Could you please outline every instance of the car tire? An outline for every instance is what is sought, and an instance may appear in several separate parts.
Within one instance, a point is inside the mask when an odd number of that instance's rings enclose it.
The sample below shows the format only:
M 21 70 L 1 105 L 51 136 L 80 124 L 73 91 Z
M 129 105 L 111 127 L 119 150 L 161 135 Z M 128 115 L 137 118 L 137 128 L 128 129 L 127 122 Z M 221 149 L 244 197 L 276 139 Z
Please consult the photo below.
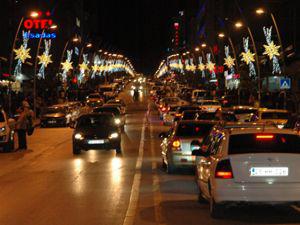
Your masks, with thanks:
M 116 149 L 116 153 L 119 154 L 123 153 L 122 152 L 121 148 L 121 144 L 119 144 Z
M 14 149 L 14 137 L 12 141 L 11 139 L 3 148 L 4 152 L 12 152 Z
M 81 150 L 75 145 L 73 145 L 73 154 L 75 155 L 79 155 L 81 152 Z
M 223 218 L 223 215 L 224 209 L 222 205 L 216 203 L 213 198 L 211 198 L 209 204 L 210 202 L 210 214 L 212 218 L 219 219 Z

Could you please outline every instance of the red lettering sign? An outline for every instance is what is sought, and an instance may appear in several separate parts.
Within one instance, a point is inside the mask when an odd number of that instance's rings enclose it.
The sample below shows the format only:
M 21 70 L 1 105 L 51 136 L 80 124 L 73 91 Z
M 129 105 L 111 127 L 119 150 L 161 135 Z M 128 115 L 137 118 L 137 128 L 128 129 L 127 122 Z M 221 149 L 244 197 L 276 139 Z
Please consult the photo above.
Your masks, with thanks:
M 26 19 L 23 24 L 25 28 L 29 30 L 32 29 L 43 29 L 51 27 L 51 26 L 53 23 L 54 22 L 50 19 Z

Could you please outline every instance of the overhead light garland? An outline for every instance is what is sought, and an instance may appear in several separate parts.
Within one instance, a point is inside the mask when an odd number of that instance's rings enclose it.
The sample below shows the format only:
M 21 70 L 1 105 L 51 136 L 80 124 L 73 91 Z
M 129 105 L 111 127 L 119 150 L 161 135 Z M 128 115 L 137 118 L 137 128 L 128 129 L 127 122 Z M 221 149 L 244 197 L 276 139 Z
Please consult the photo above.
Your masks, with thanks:
M 196 70 L 196 66 L 195 66 L 192 58 L 190 58 L 190 72 L 191 70 L 194 74 Z
M 22 70 L 22 64 L 25 63 L 26 59 L 30 59 L 31 57 L 29 51 L 30 53 L 30 48 L 26 48 L 28 47 L 28 43 L 29 37 L 25 35 L 23 30 L 23 43 L 20 47 L 19 49 L 15 49 L 13 50 L 15 53 L 15 59 L 18 60 L 16 66 L 15 65 L 14 76 L 15 76 L 17 80 L 21 81 L 23 79 Z
M 229 46 L 225 46 L 225 54 L 226 58 L 223 60 L 225 61 L 224 65 L 226 65 L 230 70 L 231 74 L 233 74 L 235 73 L 234 69 L 235 63 L 234 61 L 236 60 L 230 56 L 229 50 Z
M 199 60 L 198 69 L 200 70 L 202 74 L 202 78 L 205 78 L 205 67 L 206 69 L 204 62 L 203 64 L 203 59 L 200 55 Z
M 66 82 L 67 80 L 67 73 L 71 70 L 73 69 L 72 63 L 74 62 L 71 62 L 73 51 L 74 50 L 67 50 L 67 57 L 66 61 L 61 63 L 63 72 L 62 75 L 63 82 Z
M 40 65 L 41 63 L 41 66 L 37 75 L 39 79 L 40 78 L 45 78 L 45 68 L 47 68 L 47 66 L 53 62 L 51 59 L 52 54 L 51 56 L 49 53 L 51 46 L 51 40 L 44 40 L 45 49 L 42 55 L 38 56 L 39 62 Z
M 79 68 L 80 72 L 78 78 L 78 82 L 81 83 L 82 83 L 83 80 L 86 74 L 87 73 L 85 72 L 89 70 L 88 65 L 89 61 L 88 63 L 88 54 L 83 54 L 83 61 L 80 65 L 79 63 Z
M 207 62 L 206 67 L 211 74 L 211 78 L 214 79 L 216 78 L 215 69 L 215 62 L 214 64 L 211 60 L 211 54 L 209 53 L 207 53 L 206 58 L 207 58 Z
M 274 74 L 276 73 L 281 74 L 281 68 L 280 68 L 278 56 L 280 56 L 279 50 L 280 46 L 275 45 L 273 41 L 272 40 L 272 26 L 269 28 L 263 27 L 264 34 L 266 39 L 267 45 L 263 45 L 265 49 L 263 55 L 267 55 L 272 62 L 272 73 Z
M 255 54 L 250 51 L 249 48 L 249 37 L 245 38 L 243 38 L 243 42 L 244 52 L 241 53 L 241 60 L 246 63 L 249 67 L 249 73 L 250 77 L 256 77 L 256 71 L 253 63 L 255 60 L 254 58 Z
M 100 70 L 100 66 L 99 66 L 101 62 L 100 57 L 97 55 L 95 55 L 94 60 L 92 67 L 92 73 L 91 78 L 95 78 L 96 74 L 98 74 Z

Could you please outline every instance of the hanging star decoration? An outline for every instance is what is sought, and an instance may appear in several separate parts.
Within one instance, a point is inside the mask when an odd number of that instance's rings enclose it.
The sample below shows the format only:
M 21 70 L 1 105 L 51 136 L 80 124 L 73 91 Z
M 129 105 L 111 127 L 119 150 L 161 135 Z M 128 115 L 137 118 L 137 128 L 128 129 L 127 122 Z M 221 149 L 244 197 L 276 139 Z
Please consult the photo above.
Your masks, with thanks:
M 29 53 L 30 52 L 30 48 L 25 48 L 24 45 L 21 45 L 19 49 L 14 49 L 15 55 L 16 53 L 15 59 L 17 60 L 21 60 L 22 64 L 23 63 L 27 60 L 25 59 L 30 59 L 31 57 Z
M 215 67 L 215 63 L 213 63 L 210 61 L 206 64 L 206 68 L 211 72 L 214 71 Z
M 225 65 L 229 68 L 230 72 L 230 74 L 235 74 L 234 65 L 235 67 L 235 61 L 234 63 L 235 59 L 233 58 L 232 58 L 229 52 L 229 46 L 226 45 L 225 48 L 225 54 L 226 58 L 223 60 L 225 61 L 224 64 Z
M 190 59 L 190 69 L 193 73 L 194 72 L 196 71 L 196 67 L 193 62 L 193 59 Z
M 83 73 L 89 69 L 88 67 L 88 63 L 87 65 L 84 61 L 83 63 L 79 64 L 80 71 L 83 71 Z
M 206 56 L 207 60 L 206 68 L 208 69 L 211 74 L 211 78 L 214 79 L 216 78 L 215 69 L 215 62 L 214 64 L 211 60 L 211 55 L 209 52 Z
M 281 70 L 280 68 L 278 56 L 280 56 L 279 50 L 280 46 L 275 45 L 273 41 L 272 40 L 272 26 L 269 28 L 263 27 L 264 34 L 266 39 L 267 45 L 263 45 L 265 49 L 263 55 L 267 55 L 272 62 L 273 68 L 272 72 L 273 74 L 277 73 L 281 74 Z
M 249 50 L 245 51 L 247 52 L 243 52 L 241 53 L 242 59 L 240 60 L 244 61 L 248 66 L 251 62 L 253 62 L 256 60 L 254 59 L 255 53 L 253 53 Z
M 79 84 L 81 84 L 82 83 L 84 79 L 86 74 L 85 75 L 86 71 L 88 71 L 89 70 L 88 65 L 89 61 L 88 63 L 88 54 L 83 54 L 83 60 L 81 64 L 79 64 L 79 68 L 80 72 L 78 78 Z
M 63 70 L 67 72 L 70 70 L 74 69 L 73 68 L 72 64 L 73 62 L 66 61 L 62 63 L 61 63 Z
M 45 48 L 45 49 L 42 55 L 38 56 L 39 62 L 38 64 L 41 64 L 41 66 L 37 75 L 40 78 L 45 78 L 45 69 L 51 62 L 52 64 L 51 56 L 53 56 L 49 54 L 50 49 L 51 45 L 51 40 L 44 40 Z
M 96 64 L 92 66 L 92 70 L 95 72 L 98 72 L 100 70 L 100 66 L 99 66 Z
M 198 66 L 198 67 L 200 71 L 204 71 L 206 67 L 205 66 L 203 63 L 200 63 Z
M 66 61 L 61 63 L 63 72 L 62 75 L 62 76 L 64 83 L 67 79 L 67 72 L 68 72 L 73 69 L 72 62 L 71 62 L 73 51 L 74 50 L 67 50 L 67 57 Z
M 250 77 L 255 77 L 256 75 L 256 71 L 253 63 L 255 60 L 254 58 L 255 54 L 250 51 L 249 46 L 249 37 L 245 38 L 243 38 L 243 42 L 244 52 L 241 53 L 241 60 L 245 62 L 248 66 L 249 64 L 249 73 Z

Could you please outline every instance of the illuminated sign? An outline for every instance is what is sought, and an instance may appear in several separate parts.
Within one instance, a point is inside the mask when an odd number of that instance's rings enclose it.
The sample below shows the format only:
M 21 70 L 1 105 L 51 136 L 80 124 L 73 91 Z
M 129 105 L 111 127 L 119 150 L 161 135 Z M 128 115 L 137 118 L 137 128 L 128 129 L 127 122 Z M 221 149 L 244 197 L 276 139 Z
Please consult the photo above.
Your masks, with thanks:
M 43 14 L 42 12 L 37 12 L 35 18 L 29 18 L 24 20 L 23 25 L 27 32 L 24 32 L 24 37 L 32 39 L 38 39 L 42 38 L 49 39 L 54 39 L 58 36 L 55 32 L 51 31 L 51 26 L 54 25 L 52 19 L 50 18 L 51 14 L 49 11 L 48 11 Z

